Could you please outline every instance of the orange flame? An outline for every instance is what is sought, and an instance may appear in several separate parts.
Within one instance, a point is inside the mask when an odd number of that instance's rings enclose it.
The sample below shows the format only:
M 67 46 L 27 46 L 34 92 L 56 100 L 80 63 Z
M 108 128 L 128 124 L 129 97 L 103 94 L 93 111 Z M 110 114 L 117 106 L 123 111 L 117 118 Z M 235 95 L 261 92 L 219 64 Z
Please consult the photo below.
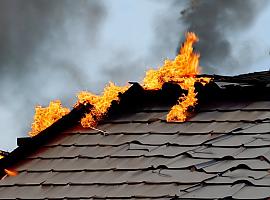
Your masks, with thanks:
M 193 107 L 196 105 L 197 101 L 194 84 L 197 82 L 201 82 L 203 85 L 210 82 L 210 78 L 197 78 L 196 75 L 200 73 L 199 62 L 199 54 L 193 53 L 193 44 L 198 41 L 198 37 L 192 32 L 188 32 L 186 35 L 186 41 L 182 46 L 179 53 L 174 60 L 166 60 L 163 66 L 157 70 L 149 70 L 146 74 L 146 76 L 143 81 L 145 89 L 161 89 L 162 85 L 166 82 L 174 82 L 180 85 L 182 89 L 187 90 L 188 94 L 183 96 L 179 98 L 177 105 L 173 106 L 168 115 L 167 116 L 167 121 L 172 122 L 182 122 L 186 120 L 187 116 L 187 112 L 189 107 Z
M 9 176 L 17 176 L 18 174 L 18 172 L 16 170 L 12 169 L 4 169 L 5 173 Z
M 146 90 L 159 90 L 165 82 L 173 82 L 179 84 L 181 88 L 188 91 L 188 94 L 179 98 L 177 105 L 173 106 L 167 116 L 167 121 L 172 122 L 174 121 L 181 122 L 185 121 L 187 117 L 189 107 L 195 107 L 197 101 L 194 83 L 199 82 L 204 85 L 210 82 L 211 78 L 197 78 L 196 75 L 200 73 L 199 62 L 199 54 L 193 52 L 193 44 L 198 41 L 198 37 L 193 32 L 188 32 L 186 35 L 186 40 L 182 46 L 179 53 L 174 60 L 166 60 L 163 66 L 156 70 L 152 69 L 146 72 L 146 75 L 143 81 L 143 88 Z M 75 107 L 81 104 L 85 104 L 90 103 L 93 107 L 85 117 L 80 120 L 83 127 L 95 127 L 97 124 L 106 114 L 111 105 L 112 101 L 119 102 L 119 93 L 123 93 L 130 87 L 126 85 L 122 87 L 117 86 L 110 82 L 109 85 L 105 87 L 103 94 L 99 96 L 86 91 L 80 92 L 77 96 L 78 99 Z M 65 115 L 70 112 L 68 108 L 63 108 L 60 101 L 55 101 L 50 103 L 49 108 L 43 108 L 39 106 L 36 108 L 36 112 L 32 126 L 32 130 L 29 134 L 32 136 L 36 135 L 43 130 Z
M 180 50 L 180 54 L 178 54 L 174 60 L 165 60 L 164 65 L 157 70 L 150 70 L 146 72 L 146 75 L 143 81 L 145 89 L 161 89 L 162 85 L 166 82 L 178 82 L 176 83 L 185 82 L 185 78 L 193 77 L 199 73 L 199 54 L 193 53 L 193 43 L 198 41 L 197 36 L 193 33 L 187 33 L 185 42 L 182 46 Z M 189 83 L 183 83 L 184 89 L 188 88 Z
M 70 111 L 68 108 L 62 107 L 60 100 L 56 100 L 50 102 L 49 106 L 44 108 L 40 106 L 37 106 L 35 109 L 34 121 L 32 124 L 32 129 L 29 133 L 30 136 L 32 137 L 36 135 L 43 130 L 50 126 L 55 122 L 61 118 L 65 115 L 69 113 Z
M 104 89 L 102 96 L 98 96 L 88 92 L 84 91 L 81 92 L 77 95 L 78 101 L 75 105 L 88 103 L 92 105 L 93 107 L 90 112 L 85 117 L 81 119 L 81 123 L 83 127 L 94 127 L 98 124 L 96 123 L 101 120 L 106 114 L 111 105 L 112 101 L 119 101 L 119 93 L 124 93 L 129 87 L 130 86 L 125 86 L 121 87 L 117 86 L 111 82 Z

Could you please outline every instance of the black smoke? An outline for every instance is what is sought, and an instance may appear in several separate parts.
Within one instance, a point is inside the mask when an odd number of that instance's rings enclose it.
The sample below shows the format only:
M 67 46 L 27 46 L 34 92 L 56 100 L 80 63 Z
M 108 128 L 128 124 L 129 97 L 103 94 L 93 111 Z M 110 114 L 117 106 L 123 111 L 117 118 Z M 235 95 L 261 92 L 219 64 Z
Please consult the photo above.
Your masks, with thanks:
M 246 67 L 245 64 L 252 62 L 252 58 L 256 52 L 253 52 L 252 46 L 256 44 L 256 37 L 249 38 L 245 50 L 239 49 L 233 42 L 240 39 L 253 24 L 267 6 L 268 2 L 269 1 L 261 0 L 262 1 L 254 0 L 191 0 L 187 2 L 187 7 L 181 11 L 181 15 L 180 19 L 184 24 L 186 30 L 193 31 L 198 35 L 200 40 L 196 47 L 197 51 L 201 52 L 201 64 L 203 67 L 205 73 L 231 73 L 236 71 L 240 68 Z M 236 55 L 233 54 L 234 48 L 236 49 Z M 178 0 L 174 4 L 174 6 L 179 4 Z M 179 41 L 178 51 L 181 44 Z

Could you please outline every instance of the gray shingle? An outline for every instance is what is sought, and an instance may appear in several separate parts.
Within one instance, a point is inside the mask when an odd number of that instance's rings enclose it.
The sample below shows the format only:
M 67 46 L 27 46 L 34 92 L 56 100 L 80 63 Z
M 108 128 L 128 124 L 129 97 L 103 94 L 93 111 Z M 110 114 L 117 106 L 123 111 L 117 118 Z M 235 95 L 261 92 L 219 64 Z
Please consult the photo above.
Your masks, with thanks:
M 250 186 L 246 186 L 233 195 L 233 198 L 238 199 L 261 199 L 265 198 L 270 197 L 270 190 L 269 186 L 267 187 L 258 187 Z
M 194 198 L 199 199 L 219 199 L 232 196 L 235 192 L 240 190 L 243 186 L 243 184 L 238 184 L 233 186 L 229 185 L 214 185 L 198 186 L 197 188 L 193 188 L 193 189 L 186 193 L 182 193 L 184 194 L 179 197 L 183 198 L 190 198 L 190 199 Z

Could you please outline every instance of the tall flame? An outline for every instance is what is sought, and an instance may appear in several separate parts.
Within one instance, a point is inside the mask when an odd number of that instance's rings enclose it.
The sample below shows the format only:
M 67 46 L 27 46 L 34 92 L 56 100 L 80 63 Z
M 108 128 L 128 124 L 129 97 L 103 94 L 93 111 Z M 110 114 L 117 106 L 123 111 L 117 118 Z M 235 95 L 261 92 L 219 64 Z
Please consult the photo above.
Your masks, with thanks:
M 164 65 L 157 70 L 150 70 L 146 72 L 146 75 L 143 81 L 145 89 L 161 89 L 162 85 L 166 82 L 178 82 L 176 83 L 184 82 L 186 78 L 193 77 L 199 73 L 199 54 L 193 53 L 193 43 L 197 42 L 198 40 L 197 36 L 193 33 L 186 33 L 186 41 L 182 46 L 179 53 L 174 60 L 165 60 Z M 188 87 L 189 83 L 184 83 L 183 86 Z M 182 88 L 185 89 L 187 88 Z
M 182 46 L 179 53 L 174 60 L 165 60 L 164 65 L 157 70 L 149 70 L 146 75 L 143 81 L 144 87 L 146 89 L 161 89 L 162 85 L 166 82 L 174 82 L 180 85 L 182 89 L 187 90 L 188 94 L 183 96 L 179 98 L 177 105 L 173 106 L 167 116 L 167 121 L 171 122 L 175 121 L 178 122 L 182 122 L 186 120 L 188 108 L 196 105 L 197 101 L 195 89 L 194 85 L 196 82 L 200 82 L 203 84 L 209 83 L 210 79 L 208 78 L 197 78 L 196 75 L 200 74 L 199 61 L 199 54 L 193 52 L 193 44 L 198 41 L 198 37 L 192 32 L 188 32 L 186 35 L 186 41 Z
M 188 108 L 196 106 L 197 101 L 194 83 L 199 82 L 204 85 L 210 82 L 210 78 L 197 78 L 196 75 L 200 74 L 199 61 L 199 54 L 193 52 L 193 44 L 198 41 L 198 37 L 193 32 L 188 32 L 186 35 L 186 40 L 182 46 L 179 53 L 174 60 L 165 60 L 164 65 L 156 70 L 152 69 L 146 72 L 146 75 L 143 81 L 143 88 L 146 90 L 159 90 L 165 82 L 173 82 L 179 84 L 181 88 L 188 91 L 187 95 L 181 96 L 179 99 L 177 104 L 173 106 L 167 116 L 167 121 L 172 122 L 181 122 L 185 121 L 188 115 Z M 90 111 L 85 117 L 80 120 L 83 127 L 95 127 L 100 120 L 106 115 L 113 101 L 119 102 L 119 93 L 124 93 L 129 87 L 128 85 L 120 87 L 110 82 L 105 88 L 101 96 L 96 95 L 86 91 L 80 92 L 77 96 L 77 102 L 75 107 L 81 104 L 85 104 L 89 103 L 93 106 Z M 48 108 L 37 107 L 32 126 L 32 130 L 29 134 L 31 136 L 35 136 L 41 131 L 48 127 L 63 116 L 70 112 L 68 108 L 61 107 L 61 101 L 52 101 Z

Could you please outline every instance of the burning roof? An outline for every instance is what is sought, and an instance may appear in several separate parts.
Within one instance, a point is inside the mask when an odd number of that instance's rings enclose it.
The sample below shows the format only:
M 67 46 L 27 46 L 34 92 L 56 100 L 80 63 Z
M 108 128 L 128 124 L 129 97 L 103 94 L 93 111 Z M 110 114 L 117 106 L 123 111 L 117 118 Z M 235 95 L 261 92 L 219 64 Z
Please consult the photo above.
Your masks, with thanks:
M 79 104 L 66 115 L 34 137 L 18 139 L 19 147 L 0 161 L 1 173 L 8 173 L 3 170 L 12 168 L 19 172 L 16 177 L 7 177 L 0 181 L 0 199 L 14 198 L 27 199 L 48 199 L 52 198 L 65 199 L 73 198 L 78 199 L 88 198 L 113 199 L 139 199 L 143 198 L 156 199 L 170 199 L 174 198 L 189 199 L 266 199 L 270 196 L 269 189 L 269 150 L 270 86 L 270 71 L 234 77 L 208 76 L 214 80 L 204 86 L 200 83 L 194 84 L 197 92 L 198 104 L 193 115 L 184 123 L 168 123 L 165 118 L 171 106 L 176 104 L 180 96 L 187 93 L 177 83 L 165 83 L 160 90 L 145 90 L 142 85 L 133 82 L 125 93 L 119 95 L 119 100 L 113 101 L 105 117 L 95 129 L 82 127 L 79 121 L 92 107 L 88 104 Z
M 207 77 L 195 77 L 200 73 L 199 62 L 199 54 L 193 52 L 193 44 L 198 41 L 198 37 L 193 32 L 188 32 L 186 35 L 186 39 L 181 48 L 179 53 L 174 60 L 165 60 L 164 65 L 156 70 L 150 70 L 146 72 L 146 75 L 143 81 L 143 88 L 146 90 L 160 90 L 165 82 L 173 82 L 179 85 L 182 89 L 187 90 L 187 93 L 180 97 L 176 105 L 173 106 L 167 116 L 167 122 L 183 122 L 187 117 L 189 108 L 195 106 L 197 102 L 195 87 L 195 83 L 199 82 L 204 85 L 210 81 L 211 79 Z M 128 85 L 120 87 L 113 84 L 114 83 L 109 83 L 109 85 L 105 87 L 103 94 L 99 96 L 86 91 L 80 92 L 77 96 L 78 100 L 75 107 L 81 104 L 85 104 L 87 103 L 93 106 L 90 111 L 85 117 L 80 120 L 83 127 L 95 127 L 101 119 L 103 119 L 111 105 L 111 101 L 119 101 L 119 93 L 125 93 L 130 86 Z M 62 108 L 60 100 L 51 102 L 47 109 L 37 105 L 33 123 L 32 125 L 32 129 L 29 133 L 30 136 L 35 136 L 41 131 L 48 127 L 63 116 L 70 112 L 68 108 Z
M 194 33 L 187 33 L 187 40 L 183 45 L 179 55 L 173 61 L 167 60 L 162 68 L 148 71 L 142 84 L 134 83 L 120 88 L 111 83 L 105 88 L 101 97 L 85 91 L 78 94 L 78 100 L 71 111 L 61 105 L 60 101 L 52 101 L 48 108 L 37 107 L 31 137 L 18 139 L 18 148 L 0 160 L 1 177 L 14 176 L 3 179 L 0 183 L 0 199 L 12 198 L 29 199 L 37 198 L 44 199 L 56 198 L 65 199 L 98 198 L 105 199 L 112 198 L 139 199 L 143 198 L 168 199 L 177 198 L 194 199 L 227 199 L 265 199 L 270 196 L 269 183 L 270 155 L 269 151 L 270 87 L 270 72 L 256 73 L 231 77 L 211 75 L 199 75 L 198 54 L 194 54 L 192 45 L 197 39 Z M 196 115 L 192 114 L 191 109 L 196 110 Z M 167 123 L 170 122 L 182 122 L 186 123 Z

